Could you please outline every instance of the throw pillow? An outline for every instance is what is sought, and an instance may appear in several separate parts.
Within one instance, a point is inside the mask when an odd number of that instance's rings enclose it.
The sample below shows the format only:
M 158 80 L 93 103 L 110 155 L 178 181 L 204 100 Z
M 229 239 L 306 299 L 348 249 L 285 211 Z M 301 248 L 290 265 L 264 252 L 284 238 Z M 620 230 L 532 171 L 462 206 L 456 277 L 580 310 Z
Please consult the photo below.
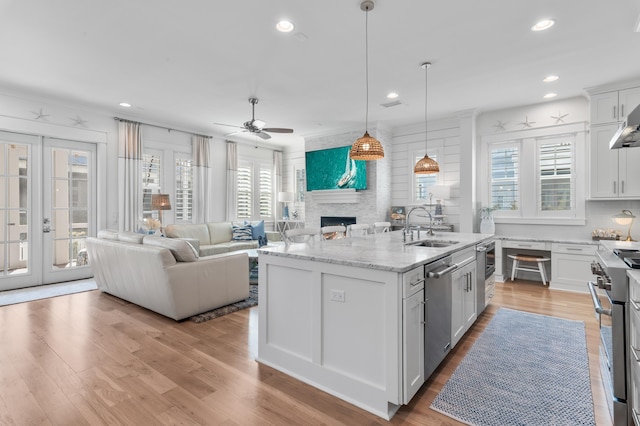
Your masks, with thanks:
M 264 222 L 264 220 L 263 220 L 255 222 L 251 222 L 245 221 L 244 225 L 250 225 L 251 227 L 252 235 L 252 239 L 255 240 L 259 240 L 260 237 L 266 237 Z
M 165 248 L 170 250 L 177 262 L 193 262 L 198 259 L 198 255 L 193 246 L 185 241 L 177 239 L 153 236 L 145 236 L 143 242 L 143 244 Z
M 246 225 L 240 226 L 234 225 L 232 230 L 233 234 L 232 235 L 232 239 L 238 241 L 248 241 L 252 240 L 252 234 L 251 225 Z

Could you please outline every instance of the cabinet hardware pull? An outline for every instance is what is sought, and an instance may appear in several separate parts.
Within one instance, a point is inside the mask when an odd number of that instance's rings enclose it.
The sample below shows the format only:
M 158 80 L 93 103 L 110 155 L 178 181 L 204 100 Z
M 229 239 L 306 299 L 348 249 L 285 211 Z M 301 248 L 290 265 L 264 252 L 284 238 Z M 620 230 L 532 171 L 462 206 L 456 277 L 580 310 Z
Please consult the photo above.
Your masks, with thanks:
M 624 184 L 624 180 L 622 180 L 621 183 L 621 192 L 623 195 L 625 191 L 624 186 L 625 186 Z
M 589 282 L 588 285 L 589 291 L 591 295 L 593 304 L 595 308 L 595 312 L 599 314 L 602 314 L 608 316 L 612 316 L 612 310 L 610 309 L 604 309 L 597 295 L 594 282 Z
M 636 311 L 640 311 L 640 307 L 634 300 L 630 298 L 629 300 L 633 307 Z
M 448 343 L 444 346 L 443 351 L 447 351 L 450 348 L 451 344 L 450 342 Z
M 624 117 L 625 113 L 624 115 L 624 104 L 622 104 L 621 107 L 621 112 L 620 117 Z
M 613 193 L 615 194 L 617 193 L 616 188 L 616 183 L 614 180 L 613 185 Z
M 516 246 L 521 247 L 531 247 L 531 244 L 519 244 Z
M 420 279 L 414 282 L 410 282 L 410 286 L 413 286 L 411 287 L 424 283 L 425 281 L 425 279 L 423 278 Z
M 636 362 L 640 363 L 640 358 L 637 353 L 637 349 L 632 346 L 631 347 L 631 351 Z
M 571 251 L 583 251 L 583 248 L 576 248 L 566 247 L 566 250 Z
M 613 106 L 613 117 L 611 118 L 616 118 L 616 106 Z

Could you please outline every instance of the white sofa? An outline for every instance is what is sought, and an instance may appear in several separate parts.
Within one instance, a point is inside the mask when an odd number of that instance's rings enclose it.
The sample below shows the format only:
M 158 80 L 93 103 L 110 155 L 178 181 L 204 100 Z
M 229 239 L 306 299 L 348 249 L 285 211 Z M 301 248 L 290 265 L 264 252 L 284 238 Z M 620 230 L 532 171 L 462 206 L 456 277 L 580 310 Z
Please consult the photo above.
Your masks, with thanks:
M 259 247 L 258 240 L 251 240 L 241 241 L 233 240 L 233 227 L 231 222 L 207 222 L 209 223 L 191 224 L 173 224 L 165 226 L 165 233 L 167 237 L 174 238 L 185 239 L 192 243 L 197 248 L 199 255 L 204 256 L 230 252 L 238 250 L 255 249 Z
M 249 296 L 249 261 L 246 253 L 229 253 L 212 256 L 198 257 L 191 245 L 184 241 L 152 236 L 146 236 L 130 232 L 119 232 L 103 230 L 99 232 L 98 238 L 86 238 L 89 262 L 100 290 L 176 320 L 182 319 L 245 299 Z

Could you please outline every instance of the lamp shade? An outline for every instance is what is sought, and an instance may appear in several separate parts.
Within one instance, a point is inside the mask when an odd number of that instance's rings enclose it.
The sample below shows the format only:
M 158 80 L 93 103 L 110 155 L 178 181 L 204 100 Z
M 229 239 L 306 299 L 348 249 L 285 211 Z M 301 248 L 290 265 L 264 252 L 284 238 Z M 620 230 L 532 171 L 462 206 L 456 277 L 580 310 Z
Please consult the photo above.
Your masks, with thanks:
M 414 167 L 414 174 L 431 174 L 439 172 L 439 166 L 437 162 L 429 157 L 426 153 L 423 158 L 418 161 Z
M 170 210 L 171 206 L 169 196 L 169 194 L 152 194 L 151 205 L 153 210 Z
M 288 192 L 279 192 L 277 198 L 278 202 L 285 202 L 285 203 L 294 201 L 294 192 L 290 192 L 286 191 Z
M 620 225 L 628 225 L 632 223 L 635 218 L 635 216 L 631 211 L 627 210 L 622 210 L 621 212 L 614 215 L 612 217 L 615 222 Z
M 365 134 L 360 138 L 356 140 L 352 146 L 349 153 L 350 158 L 354 160 L 376 160 L 384 158 L 384 150 L 381 143 L 376 139 L 370 136 L 366 130 Z

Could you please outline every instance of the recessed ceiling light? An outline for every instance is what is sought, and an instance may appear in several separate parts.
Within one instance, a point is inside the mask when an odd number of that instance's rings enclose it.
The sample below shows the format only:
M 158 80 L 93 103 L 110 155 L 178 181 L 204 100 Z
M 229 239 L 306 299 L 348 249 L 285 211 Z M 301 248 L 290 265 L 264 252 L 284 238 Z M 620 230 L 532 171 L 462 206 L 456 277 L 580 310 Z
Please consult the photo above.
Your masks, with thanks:
M 394 99 L 398 97 L 399 96 L 398 93 L 394 92 L 391 92 L 386 95 L 386 97 L 389 99 Z
M 548 93 L 544 95 L 544 98 L 547 99 L 556 97 L 558 95 L 555 93 Z
M 555 22 L 553 20 L 549 19 L 544 19 L 535 24 L 531 29 L 533 31 L 542 31 L 547 29 L 553 26 Z
M 276 24 L 276 28 L 278 31 L 287 33 L 292 31 L 294 28 L 294 24 L 287 20 L 281 20 Z
M 543 79 L 543 82 L 553 82 L 559 79 L 560 78 L 556 75 L 549 75 Z
M 131 104 L 124 102 L 123 102 L 119 104 L 120 106 L 128 108 L 131 107 Z

